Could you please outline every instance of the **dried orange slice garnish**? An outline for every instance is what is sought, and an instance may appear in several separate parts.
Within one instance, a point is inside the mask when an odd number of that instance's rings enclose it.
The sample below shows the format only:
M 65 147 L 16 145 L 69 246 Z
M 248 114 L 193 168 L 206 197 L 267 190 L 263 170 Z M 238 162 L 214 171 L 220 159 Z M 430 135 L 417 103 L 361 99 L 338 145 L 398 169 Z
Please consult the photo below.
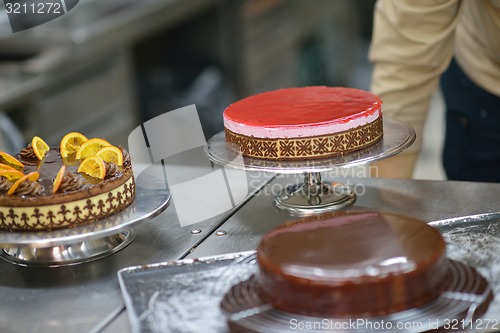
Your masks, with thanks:
M 9 179 L 10 181 L 14 181 L 19 179 L 23 177 L 24 175 L 23 173 L 19 171 L 14 169 L 15 170 L 0 170 L 0 176 Z
M 123 153 L 121 149 L 115 146 L 109 146 L 101 149 L 96 153 L 96 156 L 98 156 L 102 158 L 104 162 L 111 163 L 113 163 L 119 166 L 123 166 Z
M 0 163 L 0 171 L 9 170 L 17 170 L 11 166 L 10 166 L 6 164 Z
M 39 160 L 42 160 L 50 149 L 50 147 L 44 140 L 37 136 L 34 136 L 31 141 L 31 145 L 36 156 Z
M 22 170 L 24 168 L 24 164 L 23 164 L 18 160 L 12 156 L 4 152 L 0 151 L 0 163 L 2 163 L 10 166 L 18 170 Z
M 107 141 L 103 139 L 97 138 L 93 138 L 88 140 L 81 145 L 77 151 L 75 158 L 78 159 L 84 159 L 91 156 L 95 155 L 98 151 L 104 147 L 111 146 L 111 144 Z
M 34 171 L 20 178 L 16 181 L 14 182 L 6 194 L 11 195 L 16 191 L 20 184 L 27 180 L 34 181 L 38 180 L 39 176 L 40 176 L 38 172 L 36 171 Z
M 60 186 L 64 177 L 66 169 L 66 167 L 64 164 L 59 170 L 53 182 L 53 193 L 56 193 Z
M 95 155 L 85 158 L 79 166 L 77 172 L 84 173 L 92 177 L 99 179 L 104 179 L 106 172 L 106 167 L 104 162 L 101 157 Z
M 78 132 L 70 132 L 63 137 L 60 143 L 60 151 L 61 155 L 63 158 L 75 153 L 76 153 L 83 143 L 84 143 L 89 140 L 82 134 Z

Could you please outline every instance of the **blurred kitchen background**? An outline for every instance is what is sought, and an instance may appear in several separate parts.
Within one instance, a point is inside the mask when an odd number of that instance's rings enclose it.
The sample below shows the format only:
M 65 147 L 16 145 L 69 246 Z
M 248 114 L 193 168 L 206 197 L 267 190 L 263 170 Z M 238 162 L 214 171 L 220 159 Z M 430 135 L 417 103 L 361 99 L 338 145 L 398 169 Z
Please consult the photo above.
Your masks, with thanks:
M 77 6 L 64 15 L 50 22 L 22 32 L 12 33 L 2 2 L 0 9 L 0 149 L 16 152 L 34 135 L 39 135 L 51 145 L 57 145 L 64 133 L 77 130 L 90 137 L 104 137 L 114 144 L 127 146 L 127 135 L 143 122 L 168 111 L 195 103 L 207 138 L 222 129 L 222 111 L 230 103 L 245 96 L 272 89 L 295 86 L 316 85 L 347 86 L 368 90 L 371 70 L 367 57 L 370 40 L 374 0 L 101 0 L 80 0 Z M 440 133 L 442 102 L 437 94 L 429 122 L 434 127 L 430 129 L 415 178 L 440 179 L 444 177 L 439 163 L 440 139 L 434 136 Z

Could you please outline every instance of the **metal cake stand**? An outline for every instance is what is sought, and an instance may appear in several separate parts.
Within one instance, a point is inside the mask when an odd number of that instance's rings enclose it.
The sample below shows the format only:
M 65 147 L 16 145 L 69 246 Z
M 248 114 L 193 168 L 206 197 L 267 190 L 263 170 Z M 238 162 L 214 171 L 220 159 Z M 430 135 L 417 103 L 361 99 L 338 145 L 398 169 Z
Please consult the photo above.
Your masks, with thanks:
M 289 212 L 295 215 L 310 215 L 340 209 L 352 205 L 356 199 L 356 194 L 352 186 L 332 181 L 324 180 L 321 173 L 365 164 L 393 156 L 405 150 L 415 141 L 416 135 L 414 129 L 405 123 L 384 116 L 383 125 L 383 138 L 374 145 L 361 150 L 330 158 L 295 161 L 287 161 L 265 160 L 243 157 L 237 145 L 226 142 L 224 132 L 220 132 L 211 138 L 205 148 L 205 152 L 210 160 L 217 164 L 242 170 L 268 172 L 280 174 L 305 174 L 303 183 L 286 186 L 281 192 L 275 196 L 274 203 L 278 208 Z
M 24 266 L 60 266 L 77 264 L 94 260 L 110 255 L 122 249 L 132 242 L 136 234 L 132 227 L 156 216 L 168 207 L 171 196 L 161 166 L 154 164 L 136 176 L 136 197 L 133 203 L 124 210 L 109 217 L 93 223 L 76 227 L 46 231 L 0 232 L 0 257 L 12 263 Z

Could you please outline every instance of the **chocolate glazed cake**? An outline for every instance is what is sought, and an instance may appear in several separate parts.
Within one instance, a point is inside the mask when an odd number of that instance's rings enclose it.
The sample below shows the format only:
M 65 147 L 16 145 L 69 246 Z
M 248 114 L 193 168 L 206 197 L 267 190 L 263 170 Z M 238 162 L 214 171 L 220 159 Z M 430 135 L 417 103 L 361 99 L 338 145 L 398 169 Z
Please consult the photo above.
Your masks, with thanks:
M 276 309 L 298 314 L 331 317 L 376 316 L 384 315 L 420 306 L 438 297 L 448 285 L 449 269 L 445 243 L 439 232 L 422 221 L 394 214 L 374 212 L 357 213 L 332 213 L 288 223 L 273 230 L 264 236 L 257 249 L 259 272 L 257 280 L 262 298 Z

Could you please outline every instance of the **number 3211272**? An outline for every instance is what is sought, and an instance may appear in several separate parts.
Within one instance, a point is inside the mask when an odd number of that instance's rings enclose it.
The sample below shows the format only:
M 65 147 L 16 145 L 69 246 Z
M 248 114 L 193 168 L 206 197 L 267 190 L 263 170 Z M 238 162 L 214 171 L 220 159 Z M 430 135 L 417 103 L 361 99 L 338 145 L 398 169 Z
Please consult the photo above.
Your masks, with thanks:
M 480 319 L 467 320 L 461 319 L 463 320 L 453 319 L 446 319 L 443 327 L 447 330 L 459 330 L 461 331 L 466 329 L 479 330 L 489 329 L 496 330 L 500 330 L 500 321 L 496 319 L 490 319 L 478 318 Z
M 63 14 L 63 9 L 61 3 L 53 2 L 43 2 L 26 4 L 26 3 L 20 4 L 22 3 L 14 3 L 6 2 L 5 5 L 5 9 L 7 14 Z

